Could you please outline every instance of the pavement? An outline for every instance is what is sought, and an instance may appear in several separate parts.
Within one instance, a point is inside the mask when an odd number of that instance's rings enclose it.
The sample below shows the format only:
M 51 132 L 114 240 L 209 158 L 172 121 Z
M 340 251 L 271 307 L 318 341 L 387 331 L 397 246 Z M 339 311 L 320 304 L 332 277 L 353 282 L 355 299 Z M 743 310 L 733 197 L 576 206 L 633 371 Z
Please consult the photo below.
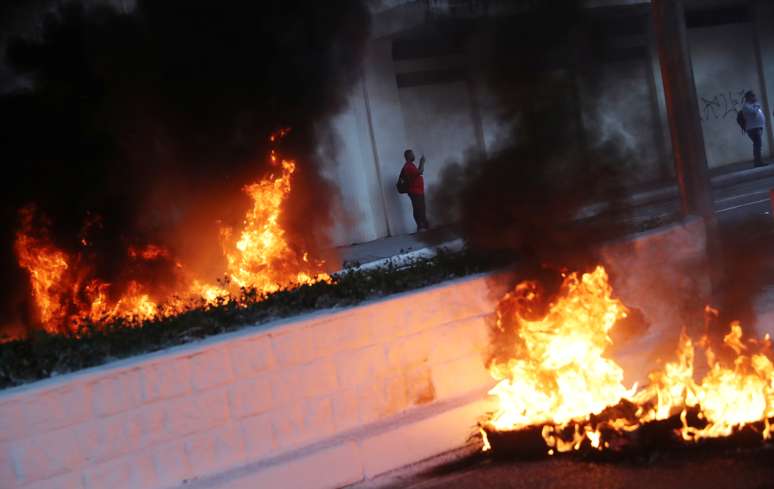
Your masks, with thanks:
M 418 233 L 403 235 L 392 236 L 369 242 L 349 245 L 337 248 L 337 252 L 341 259 L 344 267 L 352 266 L 375 265 L 395 257 L 406 256 L 417 256 L 419 252 L 440 247 L 460 248 L 462 244 L 459 240 L 458 234 L 452 226 L 446 226 L 432 229 Z
M 774 189 L 774 163 L 760 168 L 749 168 L 749 166 L 712 177 L 714 203 L 717 217 L 722 223 L 757 215 L 771 215 L 772 210 L 770 196 L 770 189 Z
M 471 488 L 506 489 L 673 489 L 697 488 L 706 489 L 774 489 L 774 449 L 760 449 L 715 453 L 697 452 L 661 453 L 644 460 L 636 460 L 624 462 L 588 462 L 569 455 L 534 461 L 496 461 L 484 456 L 473 456 L 448 466 L 443 466 L 416 477 L 413 481 L 394 486 L 409 489 Z

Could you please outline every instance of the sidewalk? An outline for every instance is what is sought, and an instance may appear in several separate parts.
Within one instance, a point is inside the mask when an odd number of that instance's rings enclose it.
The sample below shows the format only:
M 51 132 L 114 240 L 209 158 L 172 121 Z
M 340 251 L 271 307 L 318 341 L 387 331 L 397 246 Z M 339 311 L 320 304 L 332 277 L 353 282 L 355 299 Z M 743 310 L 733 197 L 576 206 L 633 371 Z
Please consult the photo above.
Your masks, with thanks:
M 766 166 L 754 169 L 751 163 L 739 163 L 711 169 L 710 174 L 714 197 L 716 211 L 721 218 L 735 220 L 750 214 L 760 214 L 770 210 L 769 201 L 769 189 L 774 188 L 774 160 L 770 160 Z M 452 249 L 460 249 L 463 244 L 459 239 L 459 234 L 453 226 L 446 226 L 424 232 L 405 235 L 390 236 L 369 242 L 337 247 L 336 252 L 341 258 L 344 268 L 357 265 L 366 266 L 376 266 L 393 257 L 409 258 L 420 256 L 431 256 L 435 247 L 442 246 Z M 625 203 L 631 210 L 630 218 L 638 223 L 673 215 L 679 211 L 679 193 L 675 181 L 644 186 L 632 192 Z M 592 205 L 581 211 L 585 218 L 596 216 L 602 206 Z
M 430 256 L 434 253 L 434 249 L 440 246 L 452 249 L 462 249 L 462 243 L 457 233 L 451 226 L 428 230 L 428 231 L 406 235 L 391 236 L 369 242 L 338 247 L 337 251 L 342 260 L 343 268 L 354 266 L 376 266 L 394 257 L 408 258 L 422 256 Z

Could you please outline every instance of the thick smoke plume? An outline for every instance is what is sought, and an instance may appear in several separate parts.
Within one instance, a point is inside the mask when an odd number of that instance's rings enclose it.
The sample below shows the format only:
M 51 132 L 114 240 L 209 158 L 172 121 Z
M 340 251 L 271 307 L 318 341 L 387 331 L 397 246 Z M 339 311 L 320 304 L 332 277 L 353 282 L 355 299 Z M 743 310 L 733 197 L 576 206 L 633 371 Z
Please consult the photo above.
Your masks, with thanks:
M 7 44 L 7 64 L 16 74 L 32 81 L 32 89 L 15 91 L 0 97 L 0 136 L 5 173 L 0 226 L 0 263 L 4 278 L 2 313 L 5 318 L 20 318 L 28 308 L 25 273 L 18 268 L 12 248 L 22 209 L 31 205 L 48 221 L 47 229 L 55 245 L 65 250 L 78 250 L 85 235 L 93 273 L 108 282 L 120 282 L 124 276 L 147 272 L 127 269 L 126 247 L 154 243 L 171 249 L 175 256 L 207 272 L 218 245 L 218 226 L 237 223 L 248 202 L 240 187 L 268 174 L 269 133 L 285 126 L 293 129 L 280 148 L 281 154 L 298 162 L 285 227 L 293 244 L 310 249 L 323 245 L 331 216 L 334 188 L 322 178 L 315 156 L 317 145 L 314 127 L 341 109 L 356 77 L 369 28 L 369 12 L 360 0 L 313 2 L 296 0 L 215 2 L 211 0 L 142 0 L 128 13 L 109 6 L 67 2 L 41 16 L 39 32 L 32 36 L 12 38 Z M 164 270 L 153 270 L 154 276 L 163 282 Z
M 510 16 L 482 20 L 473 37 L 481 44 L 471 47 L 477 54 L 483 89 L 492 95 L 497 113 L 498 137 L 483 155 L 473 150 L 463 164 L 446 167 L 441 183 L 431 190 L 435 197 L 432 208 L 450 210 L 445 220 L 458 222 L 465 239 L 473 248 L 489 253 L 502 253 L 517 260 L 514 283 L 533 279 L 540 291 L 526 290 L 529 304 L 519 303 L 533 320 L 542 317 L 561 286 L 563 272 L 586 272 L 605 261 L 601 245 L 634 229 L 635 225 L 627 199 L 634 185 L 642 182 L 637 169 L 640 158 L 619 134 L 601 130 L 593 115 L 610 112 L 603 52 L 610 42 L 596 33 L 594 13 L 575 0 L 553 2 L 532 2 L 530 10 Z M 512 357 L 515 338 L 506 330 L 492 324 L 491 359 Z M 648 312 L 632 307 L 628 322 L 618 326 L 628 340 L 642 337 L 649 328 Z M 648 63 L 648 58 L 637 58 L 634 63 Z
M 621 140 L 602 138 L 584 124 L 579 94 L 579 79 L 595 79 L 595 59 L 586 59 L 578 47 L 591 40 L 587 25 L 587 14 L 578 0 L 565 0 L 556 2 L 532 2 L 530 10 L 511 17 L 487 19 L 480 28 L 483 46 L 476 46 L 485 89 L 494 96 L 502 131 L 493 148 L 485 156 L 472 152 L 465 165 L 448 166 L 439 185 L 432 190 L 436 197 L 433 208 L 451 210 L 444 220 L 460 222 L 467 241 L 476 248 L 510 253 L 525 259 L 522 265 L 543 265 L 572 266 L 594 261 L 590 255 L 595 245 L 620 233 L 626 219 L 620 201 L 625 193 L 626 176 L 634 159 Z M 591 221 L 583 219 L 585 215 L 599 214 L 603 215 Z

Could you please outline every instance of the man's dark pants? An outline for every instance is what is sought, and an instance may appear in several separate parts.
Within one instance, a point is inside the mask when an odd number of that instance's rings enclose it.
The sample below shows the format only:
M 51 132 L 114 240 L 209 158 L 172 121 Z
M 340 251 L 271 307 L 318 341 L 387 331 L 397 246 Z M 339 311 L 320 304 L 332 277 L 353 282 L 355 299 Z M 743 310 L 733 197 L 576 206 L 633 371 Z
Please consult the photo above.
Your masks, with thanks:
M 762 136 L 763 128 L 757 128 L 755 129 L 751 129 L 747 131 L 748 137 L 752 140 L 754 152 L 755 166 L 760 166 L 763 164 L 762 157 Z
M 426 212 L 425 199 L 424 194 L 414 194 L 408 193 L 411 200 L 413 211 L 413 216 L 415 221 L 417 225 L 418 230 L 428 229 L 429 225 L 426 216 Z

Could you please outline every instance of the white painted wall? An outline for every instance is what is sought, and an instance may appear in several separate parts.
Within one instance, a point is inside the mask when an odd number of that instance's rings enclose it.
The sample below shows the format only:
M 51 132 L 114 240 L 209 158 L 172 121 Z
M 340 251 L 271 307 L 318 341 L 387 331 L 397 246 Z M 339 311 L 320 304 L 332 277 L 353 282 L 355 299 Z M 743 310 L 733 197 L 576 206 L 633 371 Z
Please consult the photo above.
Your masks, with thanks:
M 382 190 L 379 184 L 376 163 L 369 125 L 363 81 L 359 81 L 350 97 L 349 106 L 346 111 L 334 118 L 325 129 L 330 131 L 332 139 L 332 154 L 321 154 L 320 158 L 327 162 L 323 166 L 326 178 L 333 183 L 338 191 L 338 205 L 336 222 L 331 234 L 336 245 L 344 245 L 371 241 L 387 235 L 387 225 Z
M 432 207 L 432 189 L 441 182 L 441 175 L 445 167 L 452 164 L 464 164 L 468 152 L 477 152 L 478 144 L 475 133 L 469 89 L 466 81 L 455 81 L 450 83 L 404 87 L 399 90 L 408 136 L 408 147 L 414 149 L 418 159 L 423 153 L 428 159 L 424 175 L 428 218 L 433 225 L 443 224 L 437 219 L 438 210 Z M 411 208 L 408 198 L 404 198 L 404 215 L 411 219 Z M 412 218 L 408 226 L 412 233 L 415 226 Z
M 761 100 L 766 102 L 768 108 L 767 113 L 767 120 L 769 123 L 764 139 L 764 154 L 774 155 L 774 129 L 772 126 L 772 110 L 774 110 L 774 78 L 774 32 L 771 28 L 774 23 L 774 3 L 767 0 L 757 0 L 754 4 L 754 13 L 760 53 L 760 59 L 762 67 L 762 72 L 763 84 L 767 93 L 761 95 Z
M 689 29 L 688 34 L 698 101 L 708 163 L 711 168 L 733 163 L 753 160 L 752 143 L 736 124 L 736 113 L 740 108 L 744 92 L 753 89 L 760 97 L 761 93 L 759 73 L 755 56 L 754 27 L 752 23 L 724 25 Z M 771 148 L 764 144 L 764 155 L 770 155 Z
M 465 444 L 483 407 L 463 408 L 471 394 L 479 401 L 493 382 L 483 363 L 488 342 L 486 316 L 493 312 L 493 301 L 504 292 L 486 276 L 462 280 L 346 310 L 309 315 L 231 334 L 164 352 L 140 357 L 0 392 L 0 487 L 6 489 L 155 489 L 170 488 L 338 487 Z M 428 423 L 411 417 L 395 425 L 385 422 L 422 406 L 441 417 Z M 238 468 L 226 481 L 220 479 L 195 486 L 189 482 Z M 408 434 L 417 442 L 408 448 L 398 442 Z
M 588 100 L 584 100 L 584 126 L 590 131 L 591 145 L 614 141 L 624 146 L 631 156 L 630 160 L 624 162 L 630 175 L 629 183 L 654 181 L 663 175 L 663 136 L 660 129 L 660 115 L 656 105 L 658 101 L 653 74 L 648 60 L 632 60 L 615 62 L 606 64 L 599 75 L 599 92 L 592 94 L 587 93 Z
M 398 90 L 394 65 L 392 58 L 392 40 L 386 39 L 375 39 L 371 44 L 365 63 L 365 81 L 375 152 L 381 177 L 379 185 L 383 192 L 390 235 L 402 234 L 409 230 L 408 221 L 400 195 L 395 191 L 395 182 L 402 166 L 403 152 L 407 146 L 406 130 Z

